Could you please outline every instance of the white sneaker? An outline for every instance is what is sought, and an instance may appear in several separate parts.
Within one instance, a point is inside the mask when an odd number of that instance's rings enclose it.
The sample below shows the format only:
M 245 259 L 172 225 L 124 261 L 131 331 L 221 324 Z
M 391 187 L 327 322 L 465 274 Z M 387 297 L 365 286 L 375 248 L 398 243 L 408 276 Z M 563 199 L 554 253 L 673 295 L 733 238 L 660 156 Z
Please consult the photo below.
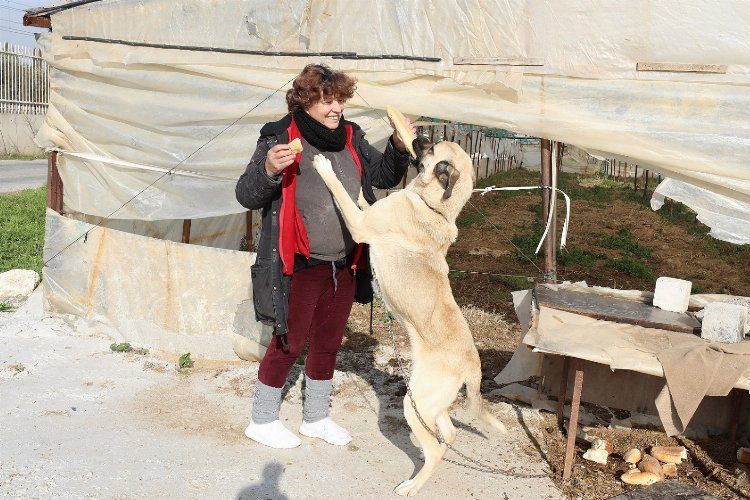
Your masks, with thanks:
M 330 417 L 328 417 L 313 423 L 307 423 L 304 420 L 299 429 L 300 434 L 310 437 L 319 438 L 332 445 L 343 446 L 347 445 L 352 439 L 348 431 L 333 421 Z
M 301 439 L 288 429 L 278 419 L 269 423 L 263 424 L 256 424 L 252 422 L 245 430 L 245 435 L 249 438 L 259 443 L 273 448 L 282 449 L 295 448 L 301 444 Z

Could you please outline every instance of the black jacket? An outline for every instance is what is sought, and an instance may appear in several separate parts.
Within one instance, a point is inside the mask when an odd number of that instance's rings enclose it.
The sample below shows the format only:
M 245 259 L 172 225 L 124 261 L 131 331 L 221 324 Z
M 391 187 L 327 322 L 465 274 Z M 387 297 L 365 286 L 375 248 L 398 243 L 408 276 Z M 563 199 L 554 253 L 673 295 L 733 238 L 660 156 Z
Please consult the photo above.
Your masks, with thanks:
M 287 129 L 292 117 L 287 115 L 279 121 L 267 123 L 262 127 L 256 149 L 244 173 L 239 179 L 236 188 L 236 198 L 241 205 L 251 210 L 262 209 L 261 234 L 257 249 L 256 261 L 251 268 L 251 275 L 256 319 L 264 324 L 272 325 L 277 336 L 287 333 L 288 306 L 291 277 L 283 275 L 281 259 L 278 252 L 279 232 L 279 216 L 282 198 L 281 175 L 275 178 L 269 177 L 265 169 L 265 160 L 269 149 L 277 144 L 288 143 Z M 409 164 L 409 154 L 398 152 L 390 138 L 384 153 L 380 153 L 364 139 L 364 132 L 355 123 L 347 122 L 353 126 L 352 144 L 359 157 L 363 169 L 362 186 L 365 199 L 370 203 L 376 202 L 372 187 L 385 189 L 395 187 L 403 177 Z M 358 289 L 362 280 L 364 285 L 369 286 L 369 279 L 360 280 L 370 274 L 368 270 L 358 270 Z

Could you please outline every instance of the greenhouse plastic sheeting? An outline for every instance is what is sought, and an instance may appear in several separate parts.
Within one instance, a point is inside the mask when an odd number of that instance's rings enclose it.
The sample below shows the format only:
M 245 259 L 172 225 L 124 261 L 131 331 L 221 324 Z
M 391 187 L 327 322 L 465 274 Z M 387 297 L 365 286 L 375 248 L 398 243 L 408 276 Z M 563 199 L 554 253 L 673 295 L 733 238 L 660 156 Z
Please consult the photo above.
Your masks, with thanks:
M 347 117 L 363 125 L 370 139 L 383 140 L 390 132 L 381 111 L 388 103 L 407 113 L 500 128 L 615 154 L 632 162 L 747 203 L 750 197 L 750 90 L 750 35 L 750 3 L 740 0 L 717 3 L 692 0 L 578 1 L 471 0 L 463 2 L 359 2 L 284 0 L 262 1 L 184 2 L 122 0 L 97 2 L 51 14 L 54 32 L 41 35 L 39 43 L 51 70 L 51 96 L 47 119 L 37 138 L 40 145 L 167 169 L 174 168 L 230 179 L 238 178 L 255 146 L 260 125 L 285 114 L 284 92 L 305 63 L 324 62 L 358 78 L 358 92 L 348 104 Z M 215 216 L 243 211 L 234 198 L 234 182 L 169 175 L 149 187 L 163 173 L 64 156 L 59 169 L 65 184 L 65 204 L 76 211 L 105 216 L 135 195 L 114 217 L 130 219 L 176 219 Z M 170 45 L 299 52 L 332 51 L 357 52 L 363 59 L 267 56 L 140 47 L 67 39 L 62 36 L 92 37 Z M 636 71 L 637 62 L 727 65 L 718 73 Z M 454 57 L 514 59 L 524 65 L 454 65 Z M 383 55 L 438 57 L 439 62 L 378 57 Z
M 657 210 L 663 207 L 665 196 L 690 206 L 696 212 L 698 220 L 711 228 L 710 235 L 715 238 L 737 244 L 750 244 L 750 205 L 677 180 L 667 178 L 658 185 L 653 194 L 651 201 L 651 209 Z
M 232 347 L 240 336 L 259 343 L 264 334 L 262 326 L 254 320 L 249 269 L 255 257 L 254 253 L 225 250 L 159 240 L 106 228 L 96 228 L 84 222 L 70 219 L 48 210 L 46 220 L 46 236 L 44 258 L 47 262 L 43 277 L 46 311 L 77 316 L 87 323 L 99 325 L 116 340 L 175 354 L 190 352 L 197 356 L 225 359 L 236 358 Z M 66 247 L 63 257 L 53 257 Z M 88 231 L 87 237 L 76 239 Z
M 245 213 L 216 217 L 196 219 L 191 220 L 189 244 L 234 250 L 240 250 L 242 238 L 246 236 L 247 221 Z M 181 242 L 183 234 L 183 220 L 161 220 L 151 221 L 124 219 L 105 219 L 101 217 L 73 212 L 66 212 L 66 217 L 108 228 L 158 239 L 176 242 Z M 254 241 L 258 242 L 260 226 L 260 217 L 255 216 L 253 220 L 253 231 Z M 75 240 L 79 235 L 71 235 L 71 241 Z

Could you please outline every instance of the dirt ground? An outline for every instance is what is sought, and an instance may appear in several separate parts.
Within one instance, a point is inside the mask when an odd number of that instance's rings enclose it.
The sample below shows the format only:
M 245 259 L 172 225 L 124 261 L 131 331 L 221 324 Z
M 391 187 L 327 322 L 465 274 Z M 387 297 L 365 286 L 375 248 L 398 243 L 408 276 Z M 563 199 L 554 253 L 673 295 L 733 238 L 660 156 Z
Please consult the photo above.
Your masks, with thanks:
M 423 462 L 403 418 L 404 385 L 395 363 L 393 349 L 384 344 L 369 334 L 358 321 L 369 319 L 369 309 L 358 307 L 334 376 L 333 417 L 351 432 L 355 439 L 346 447 L 336 447 L 305 437 L 301 446 L 292 450 L 272 450 L 244 437 L 258 368 L 258 362 L 194 360 L 194 368 L 177 370 L 177 357 L 155 352 L 144 354 L 110 352 L 111 340 L 66 322 L 72 318 L 44 316 L 38 306 L 12 313 L 0 311 L 0 443 L 0 496 L 19 498 L 219 498 L 249 499 L 392 498 L 392 488 L 412 475 Z M 490 432 L 472 419 L 460 398 L 451 412 L 459 432 L 455 446 L 480 463 L 479 467 L 449 452 L 433 478 L 420 492 L 420 498 L 559 499 L 563 496 L 549 477 L 548 465 L 543 459 L 539 412 L 495 400 L 488 407 L 510 429 L 506 435 Z M 301 366 L 296 366 L 286 390 L 280 418 L 294 431 L 302 421 Z M 531 477 L 515 477 L 486 471 L 499 466 Z M 497 316 L 488 323 L 506 325 Z
M 572 198 L 571 215 L 567 250 L 558 251 L 558 280 L 585 281 L 589 284 L 622 289 L 654 290 L 655 277 L 666 276 L 693 281 L 693 293 L 721 293 L 750 296 L 750 245 L 738 246 L 716 240 L 706 235 L 708 228 L 693 220 L 686 210 L 668 204 L 657 213 L 650 209 L 639 194 L 635 194 L 629 182 L 611 190 L 596 186 L 597 177 L 567 176 L 562 189 L 567 188 Z M 541 196 L 538 191 L 504 193 L 498 192 L 472 198 L 459 219 L 459 238 L 449 251 L 448 261 L 453 271 L 451 275 L 454 294 L 460 304 L 470 304 L 487 311 L 504 313 L 510 318 L 514 317 L 509 291 L 530 287 L 542 275 L 543 251 L 536 258 L 532 252 L 539 238 L 529 238 L 533 225 L 541 220 Z M 538 172 L 514 171 L 484 183 L 500 185 L 538 184 Z M 642 261 L 650 270 L 652 277 L 635 276 L 612 266 L 616 261 L 626 259 Z M 634 241 L 640 245 L 632 250 L 603 246 L 601 242 L 609 240 L 623 231 L 630 232 L 629 242 Z M 581 252 L 594 257 L 591 265 L 582 265 L 574 258 Z M 514 237 L 533 242 L 531 249 L 525 248 L 522 256 Z M 558 235 L 561 231 L 564 209 L 558 206 Z M 579 193 L 592 199 L 576 198 Z

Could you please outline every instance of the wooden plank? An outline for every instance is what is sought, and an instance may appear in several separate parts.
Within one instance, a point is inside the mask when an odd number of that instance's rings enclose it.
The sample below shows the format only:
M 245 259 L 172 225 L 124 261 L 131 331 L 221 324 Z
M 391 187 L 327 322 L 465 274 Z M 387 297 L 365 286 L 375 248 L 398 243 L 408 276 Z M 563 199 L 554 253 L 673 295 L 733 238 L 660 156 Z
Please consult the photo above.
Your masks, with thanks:
M 544 62 L 542 59 L 534 58 L 510 58 L 488 57 L 453 57 L 453 65 L 483 65 L 506 66 L 544 66 Z
M 562 481 L 566 482 L 571 478 L 573 465 L 575 457 L 575 443 L 577 434 L 578 420 L 584 374 L 584 361 L 576 358 L 574 361 L 575 375 L 573 391 L 571 403 L 571 412 L 568 427 L 568 432 L 564 465 Z
M 659 72 L 702 73 L 725 74 L 727 71 L 727 65 L 713 64 L 696 64 L 674 63 L 644 62 L 637 62 L 636 67 L 636 71 Z
M 190 242 L 191 223 L 191 219 L 184 219 L 183 222 L 183 229 L 181 241 L 182 243 L 189 244 Z
M 695 334 L 699 334 L 701 325 L 696 319 L 685 313 L 679 313 L 663 310 L 651 305 L 624 299 L 588 293 L 562 289 L 556 291 L 542 285 L 536 285 L 534 292 L 537 305 L 587 316 L 597 319 L 637 325 L 650 328 L 657 328 L 665 330 Z

